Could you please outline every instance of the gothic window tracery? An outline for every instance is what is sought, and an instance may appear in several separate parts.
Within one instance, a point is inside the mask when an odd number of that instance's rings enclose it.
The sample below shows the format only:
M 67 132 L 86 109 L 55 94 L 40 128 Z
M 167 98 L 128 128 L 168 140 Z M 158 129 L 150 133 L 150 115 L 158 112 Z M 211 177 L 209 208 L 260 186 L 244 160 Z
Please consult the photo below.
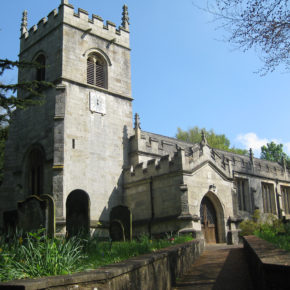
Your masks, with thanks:
M 290 187 L 285 186 L 281 186 L 282 199 L 284 211 L 285 211 L 285 214 L 290 214 Z
M 263 201 L 264 213 L 269 213 L 276 214 L 276 204 L 275 197 L 274 188 L 273 184 L 267 183 L 262 183 L 262 193 Z
M 239 210 L 246 211 L 249 209 L 248 206 L 247 201 L 247 197 L 246 197 L 248 190 L 248 181 L 245 179 L 237 178 L 239 179 L 236 179 L 237 192 L 238 198 L 238 202 Z

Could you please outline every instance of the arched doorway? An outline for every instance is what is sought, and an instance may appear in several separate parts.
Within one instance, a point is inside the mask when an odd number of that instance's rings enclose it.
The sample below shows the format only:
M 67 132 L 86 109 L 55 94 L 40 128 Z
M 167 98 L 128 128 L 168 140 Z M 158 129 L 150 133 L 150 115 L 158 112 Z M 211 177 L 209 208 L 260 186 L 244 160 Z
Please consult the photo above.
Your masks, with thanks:
M 218 236 L 218 229 L 217 216 L 215 208 L 209 197 L 205 196 L 201 201 L 200 210 L 201 226 L 204 237 L 206 242 L 209 243 L 216 243 L 219 241 Z
M 85 191 L 81 190 L 73 190 L 69 195 L 66 202 L 66 225 L 67 233 L 69 237 L 81 234 L 85 235 L 89 234 L 90 226 L 90 200 L 88 195 Z

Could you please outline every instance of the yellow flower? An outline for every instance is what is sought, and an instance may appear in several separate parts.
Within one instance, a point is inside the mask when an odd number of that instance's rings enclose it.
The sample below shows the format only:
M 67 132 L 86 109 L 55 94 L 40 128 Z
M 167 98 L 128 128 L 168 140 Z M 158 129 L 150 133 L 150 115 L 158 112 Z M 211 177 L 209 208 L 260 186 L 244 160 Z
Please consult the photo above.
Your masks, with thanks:
M 20 246 L 23 242 L 23 238 L 21 237 L 20 236 L 19 240 Z
M 0 247 L 0 253 L 3 251 Z

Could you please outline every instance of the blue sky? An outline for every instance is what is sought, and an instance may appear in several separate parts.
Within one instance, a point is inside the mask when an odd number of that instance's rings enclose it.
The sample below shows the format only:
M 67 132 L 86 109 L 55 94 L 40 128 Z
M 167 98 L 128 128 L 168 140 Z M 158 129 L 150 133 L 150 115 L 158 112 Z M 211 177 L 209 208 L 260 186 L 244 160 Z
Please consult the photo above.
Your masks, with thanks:
M 196 9 L 192 4 L 192 0 L 150 0 L 144 1 L 126 0 L 129 9 L 131 38 L 131 49 L 133 111 L 139 113 L 143 130 L 174 137 L 179 126 L 184 130 L 196 126 L 212 129 L 217 133 L 224 133 L 235 147 L 246 148 L 253 147 L 256 157 L 259 157 L 259 147 L 272 140 L 284 144 L 285 153 L 290 154 L 290 137 L 289 133 L 290 115 L 290 75 L 279 69 L 263 77 L 253 73 L 263 65 L 259 59 L 259 53 L 253 50 L 246 53 L 236 50 L 226 42 L 221 41 L 225 32 L 217 29 L 217 24 L 211 22 L 211 16 Z M 19 48 L 20 25 L 23 10 L 28 9 L 28 27 L 32 26 L 60 4 L 60 0 L 41 1 L 37 0 L 11 0 L 2 2 L 0 14 L 0 58 L 17 59 Z M 123 0 L 69 0 L 75 9 L 82 8 L 93 14 L 100 15 L 105 21 L 110 20 L 120 26 Z M 5 75 L 2 81 L 17 81 L 16 71 Z

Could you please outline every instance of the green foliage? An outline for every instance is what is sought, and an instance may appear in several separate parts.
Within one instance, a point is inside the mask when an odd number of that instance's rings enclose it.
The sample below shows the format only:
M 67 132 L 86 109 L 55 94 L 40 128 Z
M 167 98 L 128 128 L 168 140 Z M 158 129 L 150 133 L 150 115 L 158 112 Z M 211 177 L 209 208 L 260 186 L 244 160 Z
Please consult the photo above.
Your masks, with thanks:
M 12 114 L 16 108 L 20 109 L 24 109 L 31 106 L 39 105 L 43 103 L 43 90 L 45 89 L 55 87 L 51 82 L 33 80 L 29 81 L 20 82 L 15 84 L 5 84 L 0 81 L 0 184 L 2 183 L 3 175 L 3 167 L 4 153 L 5 143 L 7 139 L 8 133 L 8 125 L 11 120 Z M 0 59 L 0 77 L 4 74 L 5 70 L 10 70 L 14 68 L 27 69 L 36 69 L 41 67 L 38 63 L 32 62 L 20 61 L 11 61 L 7 59 Z M 15 91 L 21 91 L 25 97 L 19 98 L 13 95 L 17 92 Z
M 8 133 L 8 126 L 0 128 L 0 185 L 1 185 L 3 178 L 3 172 L 4 158 L 5 144 L 7 139 Z
M 285 250 L 290 251 L 290 225 L 289 223 L 285 225 L 279 221 L 277 222 L 272 225 L 266 224 L 260 229 L 261 230 L 255 231 L 255 235 L 269 242 L 274 244 L 277 247 Z
M 30 106 L 38 105 L 42 103 L 43 94 L 43 90 L 48 88 L 55 87 L 52 83 L 44 81 L 31 80 L 29 81 L 25 81 L 14 84 L 5 84 L 0 82 L 0 105 L 1 109 L 0 116 L 0 125 L 5 124 L 11 120 L 11 116 L 13 111 L 17 108 L 24 109 Z M 35 69 L 41 67 L 38 63 L 32 62 L 20 61 L 11 61 L 7 59 L 0 59 L 0 75 L 1 77 L 6 70 L 10 70 L 14 68 L 27 69 Z M 13 95 L 17 91 L 21 91 L 25 97 L 19 98 Z
M 228 138 L 223 134 L 216 134 L 212 129 L 208 131 L 206 129 L 195 126 L 186 131 L 184 131 L 180 128 L 177 129 L 176 138 L 187 142 L 195 143 L 199 143 L 202 139 L 201 135 L 202 131 L 204 131 L 209 145 L 210 147 L 219 149 L 239 154 L 245 155 L 247 154 L 247 150 L 240 149 L 233 147 L 230 148 L 230 142 Z
M 263 159 L 271 161 L 280 162 L 281 162 L 283 158 L 284 158 L 286 162 L 290 165 L 290 158 L 287 154 L 283 152 L 283 144 L 276 144 L 276 143 L 272 141 L 271 143 L 267 143 L 267 146 L 265 146 L 265 145 L 261 147 L 261 154 L 260 158 Z
M 255 235 L 276 245 L 278 247 L 290 251 L 290 223 L 285 224 L 279 219 L 278 219 L 273 215 L 268 215 L 265 221 L 262 221 L 259 210 L 255 210 L 252 220 L 247 220 L 243 221 L 240 225 L 241 230 L 241 235 L 244 236 L 251 235 Z
M 3 236 L 0 241 L 0 281 L 25 278 L 30 277 L 36 277 L 52 275 L 59 275 L 71 273 L 81 269 L 80 262 L 84 257 L 82 240 L 78 238 L 73 238 L 69 240 L 59 239 L 50 239 L 40 231 L 36 233 L 29 233 L 23 236 L 19 234 L 9 238 L 9 242 L 6 242 Z
M 54 275 L 61 275 L 89 269 L 94 269 L 103 265 L 119 262 L 128 258 L 153 251 L 176 244 L 186 242 L 193 239 L 191 236 L 185 236 L 175 237 L 171 236 L 166 239 L 156 240 L 150 240 L 147 236 L 143 235 L 137 240 L 130 242 L 103 242 L 99 241 L 98 237 L 87 237 L 85 240 L 82 235 L 68 239 L 62 238 L 57 238 L 51 239 L 44 235 L 42 230 L 35 233 L 29 233 L 25 235 L 21 233 L 11 236 L 6 237 L 2 236 L 0 239 L 0 281 Z
M 175 237 L 171 236 L 165 239 L 151 239 L 146 235 L 141 235 L 139 238 L 130 242 L 115 242 L 111 243 L 105 242 L 99 242 L 97 238 L 90 238 L 87 243 L 86 247 L 87 251 L 86 269 L 93 269 L 101 266 L 107 264 L 116 263 L 129 258 L 161 249 L 169 246 L 186 242 L 192 240 L 192 237 L 188 235 L 180 236 Z
M 239 226 L 241 230 L 240 234 L 243 236 L 253 235 L 256 230 L 260 227 L 260 212 L 259 210 L 255 210 L 253 215 L 252 219 L 248 219 L 241 222 Z

